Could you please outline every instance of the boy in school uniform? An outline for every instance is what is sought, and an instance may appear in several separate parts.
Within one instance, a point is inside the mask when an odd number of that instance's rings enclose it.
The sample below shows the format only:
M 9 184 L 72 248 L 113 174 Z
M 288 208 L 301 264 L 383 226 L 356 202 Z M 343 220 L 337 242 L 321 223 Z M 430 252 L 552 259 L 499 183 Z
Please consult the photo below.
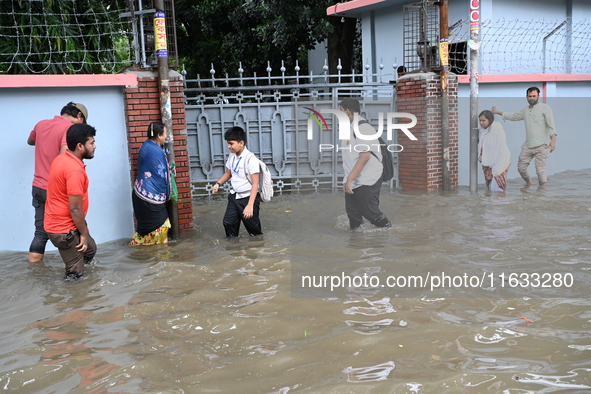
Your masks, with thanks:
M 215 194 L 224 183 L 231 179 L 232 190 L 228 197 L 228 203 L 223 221 L 226 237 L 238 237 L 241 220 L 250 236 L 262 235 L 259 213 L 261 198 L 258 191 L 260 171 L 259 160 L 254 160 L 254 156 L 246 147 L 246 132 L 240 127 L 231 127 L 225 132 L 224 137 L 227 142 L 230 154 L 226 163 L 226 171 L 214 185 L 211 192 Z M 251 179 L 247 179 L 247 172 Z

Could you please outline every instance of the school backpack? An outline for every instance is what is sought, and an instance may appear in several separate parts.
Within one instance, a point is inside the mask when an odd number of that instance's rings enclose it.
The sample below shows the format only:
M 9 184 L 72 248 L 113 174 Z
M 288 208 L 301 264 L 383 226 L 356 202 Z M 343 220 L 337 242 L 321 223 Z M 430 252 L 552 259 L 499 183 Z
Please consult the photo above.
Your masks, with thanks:
M 248 163 L 253 156 L 259 163 L 260 170 L 259 175 L 259 192 L 261 196 L 261 200 L 264 202 L 270 201 L 273 196 L 274 192 L 273 187 L 273 182 L 270 171 L 264 162 L 259 159 L 250 151 L 250 155 L 246 159 L 245 168 L 247 180 L 252 184 L 251 175 L 247 172 L 248 168 Z
M 394 171 L 393 158 L 392 154 L 388 149 L 388 144 L 384 141 L 382 137 L 378 137 L 378 141 L 380 145 L 380 151 L 382 155 L 382 163 L 383 167 L 382 176 L 382 181 L 386 182 L 391 180 L 394 175 Z M 370 123 L 366 120 L 359 121 L 359 125 L 367 123 L 368 124 Z M 379 160 L 376 154 L 372 151 L 370 153 Z

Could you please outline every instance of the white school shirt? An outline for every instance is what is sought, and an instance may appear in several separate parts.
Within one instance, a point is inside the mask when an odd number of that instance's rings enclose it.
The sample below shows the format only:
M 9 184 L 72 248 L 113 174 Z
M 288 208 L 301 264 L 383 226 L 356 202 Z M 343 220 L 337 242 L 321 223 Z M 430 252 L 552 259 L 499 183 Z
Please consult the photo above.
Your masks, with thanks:
M 236 193 L 236 198 L 242 198 L 250 196 L 252 185 L 246 176 L 246 158 L 250 155 L 250 151 L 245 147 L 238 158 L 234 153 L 231 152 L 226 163 L 226 167 L 230 170 L 232 175 L 230 179 L 232 187 L 232 193 Z M 248 173 L 251 174 L 260 172 L 260 167 L 254 155 L 248 160 Z
M 375 154 L 370 154 L 370 158 L 361 172 L 352 182 L 352 190 L 366 184 L 368 186 L 374 185 L 379 180 L 382 175 L 383 167 L 381 162 L 382 158 L 378 139 L 372 140 L 363 140 L 356 138 L 353 129 L 352 124 L 350 127 L 348 140 L 343 140 L 340 148 L 343 158 L 343 166 L 345 174 L 343 181 L 344 183 L 359 158 L 360 151 L 370 151 Z M 364 135 L 373 135 L 377 132 L 369 123 L 359 125 L 359 132 Z M 357 151 L 354 149 L 357 145 Z M 360 118 L 360 121 L 364 119 Z M 377 155 L 377 158 L 373 155 Z

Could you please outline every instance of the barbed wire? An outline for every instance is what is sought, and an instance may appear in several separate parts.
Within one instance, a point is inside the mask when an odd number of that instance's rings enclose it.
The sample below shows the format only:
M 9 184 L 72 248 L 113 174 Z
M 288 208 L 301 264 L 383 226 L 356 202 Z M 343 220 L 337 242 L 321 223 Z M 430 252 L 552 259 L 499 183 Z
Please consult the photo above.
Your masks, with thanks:
M 0 73 L 18 74 L 23 73 L 104 73 L 115 72 L 130 64 L 130 43 L 125 30 L 128 20 L 120 18 L 119 14 L 125 10 L 108 9 L 99 3 L 86 0 L 80 0 L 69 2 L 30 1 L 0 1 Z
M 585 20 L 573 22 L 569 20 L 557 21 L 529 20 L 503 20 L 494 21 L 488 20 L 481 22 L 480 70 L 480 74 L 528 74 L 532 73 L 591 74 L 591 46 L 589 38 L 591 34 L 591 23 Z M 465 50 L 466 46 L 450 44 L 450 62 L 459 65 L 457 73 L 466 74 L 468 64 Z M 469 41 L 469 21 L 467 20 L 455 24 L 450 31 L 450 42 L 459 43 Z M 460 51 L 452 52 L 451 48 L 460 48 Z
M 109 73 L 116 72 L 132 64 L 133 38 L 128 30 L 129 21 L 119 16 L 126 10 L 107 8 L 98 1 L 82 0 L 67 2 L 50 2 L 34 0 L 0 1 L 0 74 L 39 73 Z M 591 23 L 586 21 L 502 20 L 492 21 L 488 20 L 481 23 L 480 74 L 558 73 L 591 74 Z M 450 62 L 453 71 L 459 74 L 468 74 L 468 57 L 469 21 L 465 20 L 454 24 L 450 29 Z

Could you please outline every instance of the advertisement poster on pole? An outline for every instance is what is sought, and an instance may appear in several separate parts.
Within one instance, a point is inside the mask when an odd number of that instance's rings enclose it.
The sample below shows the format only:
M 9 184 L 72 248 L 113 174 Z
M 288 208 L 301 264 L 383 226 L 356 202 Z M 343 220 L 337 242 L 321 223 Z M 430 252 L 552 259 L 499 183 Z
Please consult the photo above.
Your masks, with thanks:
M 156 57 L 168 57 L 167 46 L 165 15 L 164 12 L 156 12 L 154 15 L 154 29 L 155 45 Z

